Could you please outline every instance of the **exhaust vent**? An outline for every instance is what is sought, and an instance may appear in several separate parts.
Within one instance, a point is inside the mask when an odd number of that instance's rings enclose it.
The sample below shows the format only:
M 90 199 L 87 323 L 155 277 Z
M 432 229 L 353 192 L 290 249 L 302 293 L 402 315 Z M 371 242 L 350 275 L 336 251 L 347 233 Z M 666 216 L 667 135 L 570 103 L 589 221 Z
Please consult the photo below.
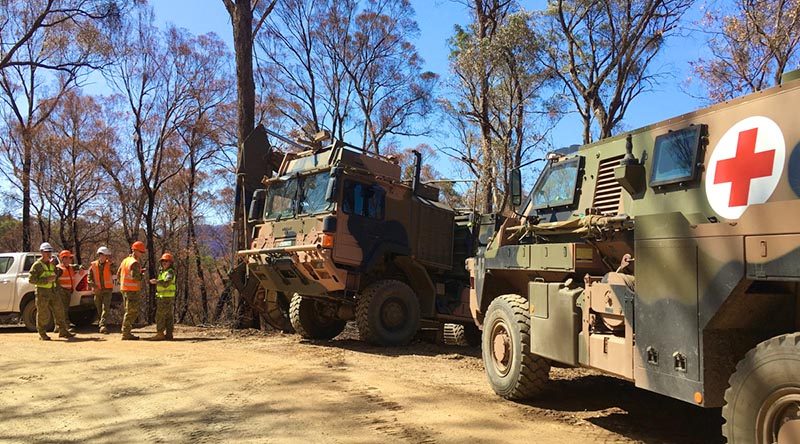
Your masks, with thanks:
M 614 168 L 620 165 L 620 161 L 624 158 L 624 154 L 601 160 L 599 167 L 593 201 L 592 207 L 598 210 L 600 214 L 612 216 L 618 214 L 619 210 L 622 188 L 614 176 Z

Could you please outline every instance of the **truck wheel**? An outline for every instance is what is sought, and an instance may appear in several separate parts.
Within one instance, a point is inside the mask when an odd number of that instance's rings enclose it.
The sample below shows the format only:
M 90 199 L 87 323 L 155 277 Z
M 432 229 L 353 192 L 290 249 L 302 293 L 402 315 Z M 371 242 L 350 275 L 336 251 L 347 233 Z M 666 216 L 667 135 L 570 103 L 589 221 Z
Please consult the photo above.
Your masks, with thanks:
M 85 327 L 91 326 L 97 317 L 96 309 L 91 309 L 78 312 L 74 313 L 70 313 L 70 320 L 75 326 L 80 328 Z
M 724 421 L 722 431 L 729 444 L 752 443 L 774 443 L 783 444 L 800 442 L 800 332 L 774 337 L 759 344 L 747 353 L 737 365 L 736 370 L 729 380 L 729 387 L 725 393 L 725 405 L 722 410 Z
M 356 301 L 356 321 L 360 339 L 376 345 L 389 346 L 396 346 L 408 344 L 418 331 L 420 323 L 420 312 L 419 303 L 413 290 L 406 284 L 397 280 L 380 280 L 368 285 Z
M 484 366 L 491 386 L 497 394 L 507 399 L 524 399 L 537 396 L 544 390 L 548 382 L 550 365 L 548 360 L 530 353 L 530 318 L 528 301 L 519 295 L 504 295 L 495 299 L 489 306 L 485 320 L 482 338 L 482 354 Z
M 443 329 L 444 343 L 447 345 L 454 345 L 476 347 L 480 346 L 481 342 L 481 331 L 474 325 L 468 325 L 445 323 Z
M 465 336 L 465 329 L 463 325 L 459 324 L 445 323 L 443 329 L 443 333 L 444 343 L 447 345 L 452 345 L 463 346 L 467 344 Z
M 24 307 L 22 312 L 22 316 L 23 322 L 27 330 L 31 332 L 36 332 L 37 330 L 36 324 L 37 310 L 35 302 L 35 299 L 31 299 Z M 48 316 L 48 320 L 45 329 L 47 331 L 52 331 L 54 328 L 54 322 L 52 316 Z
M 345 329 L 346 322 L 325 313 L 325 308 L 319 301 L 296 294 L 292 297 L 289 309 L 289 316 L 292 326 L 297 334 L 307 339 L 332 339 L 341 333 Z

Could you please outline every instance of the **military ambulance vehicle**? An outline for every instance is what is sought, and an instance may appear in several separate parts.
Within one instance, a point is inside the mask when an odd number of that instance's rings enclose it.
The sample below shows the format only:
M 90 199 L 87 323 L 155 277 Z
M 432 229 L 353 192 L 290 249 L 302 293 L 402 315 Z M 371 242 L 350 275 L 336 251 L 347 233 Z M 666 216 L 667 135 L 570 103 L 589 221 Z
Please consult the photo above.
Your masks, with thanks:
M 800 102 L 800 81 L 786 80 L 783 85 L 575 149 L 552 153 L 526 201 L 517 208 L 518 216 L 501 220 L 482 216 L 479 236 L 491 239 L 467 264 L 472 277 L 471 308 L 482 327 L 483 360 L 490 384 L 497 394 L 510 399 L 534 397 L 546 390 L 551 363 L 592 368 L 632 381 L 636 386 L 704 407 L 722 407 L 723 433 L 730 443 L 800 443 Z M 514 172 L 512 201 L 520 204 L 520 174 Z
M 258 300 L 266 298 L 268 305 L 279 306 L 283 297 L 290 299 L 288 310 L 291 323 L 297 333 L 307 338 L 330 339 L 342 332 L 347 321 L 355 319 L 361 339 L 380 345 L 398 345 L 408 343 L 420 329 L 421 321 L 462 323 L 477 330 L 470 314 L 468 276 L 463 264 L 472 253 L 470 216 L 458 214 L 439 199 L 439 190 L 420 181 L 420 157 L 417 152 L 414 178 L 405 182 L 401 178 L 401 168 L 396 159 L 366 152 L 320 134 L 317 146 L 299 153 L 287 153 L 274 177 L 263 179 L 264 188 L 255 191 L 249 209 L 248 226 L 252 227 L 248 249 L 238 251 L 239 255 L 249 257 L 247 273 L 260 284 Z M 324 140 L 333 140 L 323 147 Z

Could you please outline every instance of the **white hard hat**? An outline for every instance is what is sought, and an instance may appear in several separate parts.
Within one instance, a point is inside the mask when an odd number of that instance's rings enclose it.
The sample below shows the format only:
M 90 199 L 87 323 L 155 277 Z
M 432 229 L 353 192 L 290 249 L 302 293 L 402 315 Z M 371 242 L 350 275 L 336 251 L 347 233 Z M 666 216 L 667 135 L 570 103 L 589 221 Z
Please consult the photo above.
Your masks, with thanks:
M 108 248 L 104 246 L 98 247 L 97 254 L 101 254 L 109 256 L 111 255 L 111 250 Z
M 50 243 L 46 242 L 45 242 L 41 244 L 39 250 L 41 252 L 54 252 L 54 249 Z

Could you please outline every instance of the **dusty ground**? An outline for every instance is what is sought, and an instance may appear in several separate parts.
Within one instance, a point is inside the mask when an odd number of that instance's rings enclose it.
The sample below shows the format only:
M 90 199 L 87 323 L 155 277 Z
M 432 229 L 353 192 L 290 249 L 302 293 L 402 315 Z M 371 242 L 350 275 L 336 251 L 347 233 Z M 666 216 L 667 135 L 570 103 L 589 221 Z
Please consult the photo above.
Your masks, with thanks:
M 523 405 L 496 398 L 486 383 L 477 349 L 419 344 L 387 351 L 347 339 L 313 343 L 288 335 L 190 328 L 179 328 L 176 342 L 121 342 L 118 335 L 103 336 L 86 331 L 78 341 L 39 342 L 36 335 L 19 328 L 0 328 L 0 441 L 5 442 L 316 442 L 506 442 L 557 443 L 590 442 L 705 443 L 719 441 L 717 412 L 711 412 L 632 388 L 630 384 L 586 371 L 555 369 L 552 389 L 546 398 Z M 139 330 L 149 337 L 152 327 Z

